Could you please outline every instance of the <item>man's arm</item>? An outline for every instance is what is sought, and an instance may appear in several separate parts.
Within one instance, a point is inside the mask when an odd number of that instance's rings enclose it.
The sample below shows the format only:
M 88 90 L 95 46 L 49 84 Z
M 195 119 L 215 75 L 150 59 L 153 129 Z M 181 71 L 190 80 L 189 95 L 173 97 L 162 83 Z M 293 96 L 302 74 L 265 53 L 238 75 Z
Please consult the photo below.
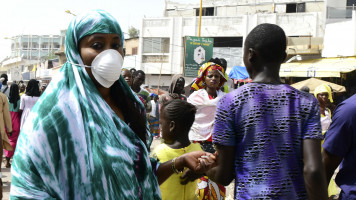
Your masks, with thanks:
M 343 158 L 332 154 L 327 151 L 324 149 L 322 153 L 322 160 L 326 176 L 326 180 L 328 184 L 329 183 L 333 175 L 335 170 L 339 165 L 341 162 Z
M 328 199 L 327 187 L 327 183 L 325 177 L 324 169 L 322 164 L 321 155 L 321 141 L 317 139 L 304 139 L 303 142 L 303 155 L 304 167 L 303 171 L 305 184 L 309 199 L 313 200 L 317 200 Z
M 217 166 L 213 168 L 206 172 L 207 176 L 212 180 L 215 182 L 225 186 L 229 185 L 234 178 L 234 171 L 235 151 L 235 146 L 228 146 L 216 145 L 217 155 Z

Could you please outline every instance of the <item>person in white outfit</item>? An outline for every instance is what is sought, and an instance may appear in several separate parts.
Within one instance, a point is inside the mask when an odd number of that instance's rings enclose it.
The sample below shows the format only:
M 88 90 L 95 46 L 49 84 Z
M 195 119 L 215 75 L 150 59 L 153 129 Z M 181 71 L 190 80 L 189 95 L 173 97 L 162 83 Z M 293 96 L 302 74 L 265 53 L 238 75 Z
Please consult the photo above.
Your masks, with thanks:
M 20 129 L 21 131 L 23 127 L 27 117 L 29 114 L 33 106 L 35 105 L 39 98 L 41 94 L 40 90 L 39 89 L 39 83 L 37 80 L 33 79 L 31 79 L 28 83 L 27 88 L 26 86 L 26 91 L 25 95 L 22 95 L 21 98 L 19 111 L 21 118 L 21 122 Z

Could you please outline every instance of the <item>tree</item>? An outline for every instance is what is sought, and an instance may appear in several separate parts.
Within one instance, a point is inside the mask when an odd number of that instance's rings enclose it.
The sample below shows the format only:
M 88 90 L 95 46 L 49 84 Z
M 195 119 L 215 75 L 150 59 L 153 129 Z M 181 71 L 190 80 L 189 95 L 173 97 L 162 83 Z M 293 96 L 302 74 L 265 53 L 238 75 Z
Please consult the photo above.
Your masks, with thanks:
M 56 55 L 54 50 L 51 50 L 48 55 L 44 57 L 45 60 L 49 60 L 56 59 L 59 57 Z
M 134 27 L 131 26 L 128 30 L 129 37 L 132 38 L 139 37 L 139 30 Z

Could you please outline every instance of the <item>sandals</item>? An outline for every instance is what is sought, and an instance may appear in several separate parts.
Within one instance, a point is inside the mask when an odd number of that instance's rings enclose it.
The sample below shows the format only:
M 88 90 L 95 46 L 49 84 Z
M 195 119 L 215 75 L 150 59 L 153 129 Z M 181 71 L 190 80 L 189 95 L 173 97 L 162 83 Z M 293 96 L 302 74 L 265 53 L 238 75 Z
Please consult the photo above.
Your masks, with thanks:
M 7 168 L 11 168 L 11 165 L 8 161 L 5 166 Z
M 11 158 L 6 157 L 5 162 L 5 168 L 11 168 L 10 160 Z

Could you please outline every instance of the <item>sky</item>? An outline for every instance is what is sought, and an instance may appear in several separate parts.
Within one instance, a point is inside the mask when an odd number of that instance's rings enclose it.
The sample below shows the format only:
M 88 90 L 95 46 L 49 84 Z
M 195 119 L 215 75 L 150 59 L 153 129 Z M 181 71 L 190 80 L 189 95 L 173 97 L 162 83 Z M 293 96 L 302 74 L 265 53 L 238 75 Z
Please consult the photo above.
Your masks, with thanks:
M 61 30 L 66 29 L 74 17 L 64 11 L 68 10 L 77 15 L 93 9 L 101 9 L 105 10 L 114 16 L 118 21 L 124 32 L 126 32 L 130 26 L 140 29 L 142 18 L 162 17 L 164 10 L 165 0 L 0 0 L 0 61 L 2 61 L 5 57 L 10 55 L 11 40 L 3 38 L 8 37 L 10 38 L 17 35 L 59 35 Z M 185 3 L 199 2 L 199 0 L 175 0 L 173 1 Z

